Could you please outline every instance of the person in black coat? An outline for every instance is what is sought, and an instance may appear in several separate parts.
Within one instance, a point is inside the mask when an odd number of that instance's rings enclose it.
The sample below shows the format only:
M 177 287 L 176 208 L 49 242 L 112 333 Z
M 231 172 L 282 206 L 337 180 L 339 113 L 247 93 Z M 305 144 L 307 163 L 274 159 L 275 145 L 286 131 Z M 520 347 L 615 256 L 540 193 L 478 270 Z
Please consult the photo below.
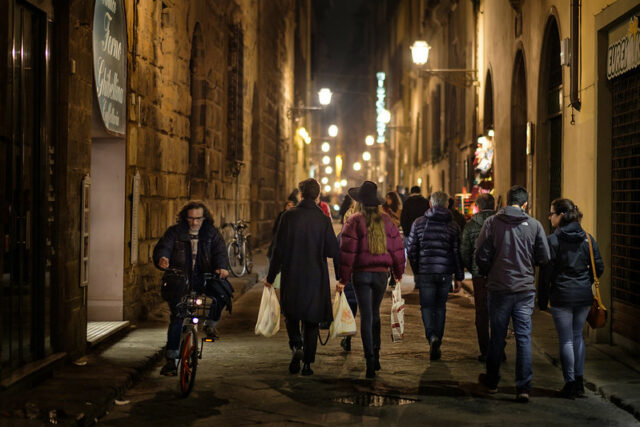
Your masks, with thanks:
M 290 346 L 293 353 L 289 369 L 292 374 L 300 371 L 300 361 L 304 361 L 302 375 L 313 375 L 310 365 L 315 359 L 319 323 L 333 321 L 327 258 L 336 258 L 338 251 L 338 245 L 331 221 L 315 203 L 321 188 L 315 179 L 307 179 L 299 184 L 302 199 L 298 205 L 283 214 L 276 235 L 274 248 L 264 286 L 271 286 L 277 274 L 281 272 L 281 286 L 280 291 L 282 311 L 285 317 Z M 302 334 L 300 328 L 302 322 Z
M 541 268 L 538 305 L 541 310 L 546 310 L 549 299 L 551 303 L 551 311 L 558 334 L 561 360 L 565 385 L 559 393 L 561 397 L 571 398 L 584 395 L 583 375 L 585 352 L 583 337 L 583 328 L 593 300 L 592 285 L 594 278 L 589 246 L 589 239 L 592 244 L 595 268 L 595 274 L 599 277 L 604 271 L 604 266 L 597 243 L 594 238 L 583 230 L 580 224 L 582 214 L 574 203 L 568 199 L 556 199 L 551 204 L 549 217 L 552 226 L 556 228 L 555 232 L 548 236 L 548 240 L 551 256 L 550 262 Z
M 433 193 L 430 198 L 431 208 L 421 217 L 415 220 L 408 238 L 406 247 L 407 255 L 414 274 L 416 287 L 419 289 L 422 318 L 424 324 L 426 337 L 430 344 L 430 360 L 437 360 L 441 357 L 440 347 L 444 333 L 446 313 L 446 304 L 452 281 L 452 274 L 455 278 L 455 292 L 459 291 L 464 275 L 464 271 L 459 250 L 460 234 L 458 226 L 453 222 L 451 214 L 446 207 L 448 197 L 446 193 L 438 191 Z
M 411 189 L 411 195 L 404 201 L 400 218 L 400 222 L 405 239 L 405 248 L 406 246 L 406 240 L 410 233 L 413 222 L 418 218 L 424 215 L 429 207 L 428 200 L 420 194 L 421 190 L 419 186 L 413 186 Z
M 188 279 L 193 290 L 207 295 L 213 299 L 209 318 L 204 321 L 205 331 L 211 335 L 215 334 L 215 325 L 220 318 L 223 307 L 230 307 L 233 290 L 225 280 L 220 281 L 206 280 L 215 272 L 222 280 L 228 276 L 229 263 L 224 240 L 219 230 L 215 227 L 209 210 L 203 202 L 190 201 L 179 211 L 177 224 L 170 226 L 155 246 L 153 252 L 153 260 L 156 267 L 162 270 L 170 268 L 181 270 Z M 160 374 L 172 376 L 176 374 L 175 360 L 178 356 L 180 337 L 183 319 L 178 315 L 177 305 L 181 300 L 186 290 L 183 283 L 178 283 L 166 273 L 163 277 L 163 296 L 168 302 L 171 312 L 165 354 L 167 361 Z

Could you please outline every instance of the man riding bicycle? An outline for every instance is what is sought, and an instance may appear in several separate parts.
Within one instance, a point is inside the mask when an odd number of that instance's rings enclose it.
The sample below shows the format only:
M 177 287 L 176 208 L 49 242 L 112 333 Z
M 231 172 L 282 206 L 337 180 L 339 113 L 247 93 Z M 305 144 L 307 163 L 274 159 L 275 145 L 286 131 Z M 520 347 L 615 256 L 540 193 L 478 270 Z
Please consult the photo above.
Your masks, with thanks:
M 208 280 L 214 272 L 223 280 L 228 276 L 229 263 L 224 240 L 219 230 L 215 227 L 209 210 L 204 203 L 197 201 L 190 201 L 181 210 L 178 215 L 177 223 L 169 227 L 156 245 L 153 252 L 153 260 L 156 267 L 162 270 L 173 269 L 183 272 L 194 291 L 205 294 L 213 299 L 209 316 L 204 323 L 204 329 L 208 336 L 215 336 L 215 325 L 219 320 L 224 306 L 230 307 L 233 289 L 225 281 Z M 179 354 L 179 346 L 183 320 L 179 315 L 177 307 L 186 291 L 186 283 L 165 273 L 163 280 L 163 298 L 168 302 L 171 312 L 170 323 L 168 329 L 165 355 L 167 360 L 161 371 L 161 375 L 176 376 L 176 360 Z

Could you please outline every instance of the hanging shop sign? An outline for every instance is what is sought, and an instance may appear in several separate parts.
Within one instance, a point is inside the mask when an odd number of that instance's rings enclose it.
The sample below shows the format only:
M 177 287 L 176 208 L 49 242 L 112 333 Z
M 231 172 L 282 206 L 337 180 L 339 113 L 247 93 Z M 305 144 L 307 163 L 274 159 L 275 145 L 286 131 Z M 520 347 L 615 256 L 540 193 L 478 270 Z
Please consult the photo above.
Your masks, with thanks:
M 607 55 L 607 78 L 610 79 L 632 70 L 640 65 L 640 41 L 639 20 L 639 16 L 633 16 L 629 21 L 613 30 L 609 33 L 609 41 Z
M 93 25 L 93 59 L 94 77 L 97 99 L 103 123 L 108 132 L 117 135 L 125 135 L 126 125 L 126 59 L 126 32 L 124 11 L 122 0 L 96 0 L 95 5 Z
M 386 124 L 388 120 L 385 121 L 385 111 L 386 113 L 385 104 L 386 90 L 384 85 L 385 79 L 385 72 L 379 72 L 375 74 L 377 78 L 376 101 L 376 111 L 377 117 L 376 124 L 377 134 L 376 143 L 385 143 Z

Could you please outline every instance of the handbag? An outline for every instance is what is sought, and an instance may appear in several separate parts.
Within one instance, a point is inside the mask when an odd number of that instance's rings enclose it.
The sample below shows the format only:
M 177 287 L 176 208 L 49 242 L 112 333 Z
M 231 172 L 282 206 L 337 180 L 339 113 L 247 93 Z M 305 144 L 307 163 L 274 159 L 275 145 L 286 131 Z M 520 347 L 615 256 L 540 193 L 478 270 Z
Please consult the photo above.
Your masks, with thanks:
M 605 326 L 607 319 L 607 310 L 602 302 L 599 287 L 599 278 L 597 277 L 593 252 L 593 248 L 590 236 L 587 233 L 587 238 L 589 246 L 591 265 L 593 272 L 594 281 L 592 286 L 595 290 L 591 307 L 587 317 L 587 323 L 594 329 L 601 328 Z
M 347 300 L 344 292 L 340 292 L 335 295 L 333 306 L 333 322 L 331 323 L 329 336 L 332 338 L 352 336 L 356 334 L 357 331 L 356 322 Z
M 404 315 L 405 301 L 402 297 L 401 293 L 400 284 L 398 283 L 392 292 L 391 319 L 391 334 L 392 342 L 399 342 L 403 340 L 404 334 Z

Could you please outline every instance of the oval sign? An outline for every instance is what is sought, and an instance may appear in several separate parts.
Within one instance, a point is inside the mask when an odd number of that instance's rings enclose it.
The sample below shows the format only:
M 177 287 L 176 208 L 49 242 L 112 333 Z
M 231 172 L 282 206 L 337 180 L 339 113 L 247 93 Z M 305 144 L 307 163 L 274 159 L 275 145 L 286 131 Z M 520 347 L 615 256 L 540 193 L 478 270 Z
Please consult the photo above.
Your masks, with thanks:
M 122 0 L 96 0 L 94 13 L 93 30 L 93 59 L 94 77 L 97 99 L 103 123 L 108 132 L 120 135 L 125 135 L 126 129 L 126 50 L 126 34 L 124 10 Z

